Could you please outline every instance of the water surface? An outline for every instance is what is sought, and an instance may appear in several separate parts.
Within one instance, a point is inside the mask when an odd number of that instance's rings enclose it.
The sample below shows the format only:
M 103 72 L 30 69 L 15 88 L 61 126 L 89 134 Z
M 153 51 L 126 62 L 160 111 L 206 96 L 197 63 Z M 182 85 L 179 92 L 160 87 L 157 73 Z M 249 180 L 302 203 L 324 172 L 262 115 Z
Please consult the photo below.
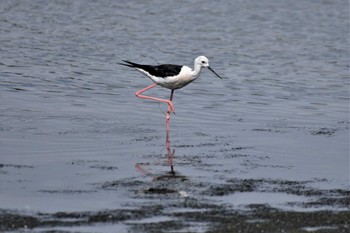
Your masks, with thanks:
M 44 230 L 57 229 L 86 232 L 152 231 L 139 226 L 161 222 L 173 223 L 178 226 L 169 229 L 183 229 L 195 232 L 208 231 L 212 226 L 207 221 L 181 220 L 178 213 L 214 208 L 203 203 L 229 207 L 233 211 L 248 208 L 249 204 L 263 204 L 283 210 L 304 209 L 345 210 L 342 204 L 306 204 L 319 199 L 341 195 L 334 190 L 349 191 L 349 1 L 217 1 L 213 2 L 193 1 L 166 2 L 157 0 L 141 2 L 125 1 L 14 1 L 4 0 L 0 6 L 0 209 L 28 215 L 81 212 L 94 214 L 109 210 L 135 209 L 161 206 L 163 210 L 153 209 L 153 214 L 133 217 L 127 221 L 115 219 L 106 225 L 77 224 L 63 229 L 64 224 L 41 226 Z M 134 92 L 152 83 L 139 73 L 116 64 L 123 59 L 149 64 L 171 63 L 192 66 L 194 58 L 200 55 L 208 56 L 211 65 L 224 79 L 220 80 L 207 70 L 203 70 L 200 78 L 185 88 L 175 91 L 174 100 L 176 114 L 171 117 L 170 136 L 171 150 L 175 149 L 173 163 L 177 176 L 173 179 L 161 179 L 169 170 L 165 137 L 165 105 L 135 98 Z M 171 91 L 158 87 L 148 91 L 149 95 L 168 99 Z M 241 200 L 239 191 L 250 193 Z M 276 189 L 276 183 L 285 188 Z M 303 186 L 304 192 L 296 192 Z M 194 201 L 201 203 L 195 208 Z

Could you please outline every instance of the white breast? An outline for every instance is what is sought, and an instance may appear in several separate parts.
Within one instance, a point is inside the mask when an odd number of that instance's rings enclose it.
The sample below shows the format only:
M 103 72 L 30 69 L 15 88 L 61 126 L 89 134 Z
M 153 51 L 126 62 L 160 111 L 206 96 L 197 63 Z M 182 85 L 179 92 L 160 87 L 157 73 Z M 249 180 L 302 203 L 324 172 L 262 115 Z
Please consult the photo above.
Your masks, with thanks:
M 190 74 L 192 74 L 192 70 L 188 67 L 187 66 L 183 66 L 179 74 L 180 75 L 170 77 L 162 78 L 158 78 L 157 82 L 155 82 L 161 86 L 171 89 L 178 89 L 183 87 L 187 85 L 193 81 L 196 77 L 195 78 Z

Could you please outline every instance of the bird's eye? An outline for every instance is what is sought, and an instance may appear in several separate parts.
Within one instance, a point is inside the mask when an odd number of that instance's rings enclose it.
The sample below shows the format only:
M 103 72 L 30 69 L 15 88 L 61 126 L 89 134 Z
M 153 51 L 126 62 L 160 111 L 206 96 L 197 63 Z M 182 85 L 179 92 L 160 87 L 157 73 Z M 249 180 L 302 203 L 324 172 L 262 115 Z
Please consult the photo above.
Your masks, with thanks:
M 206 63 L 204 62 L 206 61 L 202 61 L 202 64 Z

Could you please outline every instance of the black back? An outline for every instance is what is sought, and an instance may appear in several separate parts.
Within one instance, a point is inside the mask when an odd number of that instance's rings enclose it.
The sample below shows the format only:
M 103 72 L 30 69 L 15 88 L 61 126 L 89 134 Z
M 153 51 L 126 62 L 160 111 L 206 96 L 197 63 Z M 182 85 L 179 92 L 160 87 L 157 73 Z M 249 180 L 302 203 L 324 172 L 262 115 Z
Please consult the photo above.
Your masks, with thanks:
M 150 75 L 158 77 L 162 77 L 162 78 L 166 77 L 175 76 L 179 74 L 181 70 L 182 66 L 178 65 L 169 64 L 165 64 L 156 66 L 146 65 L 139 64 L 132 62 L 124 60 L 122 60 L 128 64 L 118 63 L 129 67 L 138 68 L 148 72 Z

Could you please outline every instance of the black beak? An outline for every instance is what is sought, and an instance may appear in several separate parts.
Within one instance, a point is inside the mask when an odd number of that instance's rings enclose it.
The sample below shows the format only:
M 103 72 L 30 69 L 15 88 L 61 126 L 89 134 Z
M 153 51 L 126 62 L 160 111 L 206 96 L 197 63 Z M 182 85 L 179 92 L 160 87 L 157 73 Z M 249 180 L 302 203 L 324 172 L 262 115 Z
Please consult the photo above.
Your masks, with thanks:
M 207 68 L 212 72 L 218 77 L 221 79 L 223 78 L 221 77 L 209 66 Z

